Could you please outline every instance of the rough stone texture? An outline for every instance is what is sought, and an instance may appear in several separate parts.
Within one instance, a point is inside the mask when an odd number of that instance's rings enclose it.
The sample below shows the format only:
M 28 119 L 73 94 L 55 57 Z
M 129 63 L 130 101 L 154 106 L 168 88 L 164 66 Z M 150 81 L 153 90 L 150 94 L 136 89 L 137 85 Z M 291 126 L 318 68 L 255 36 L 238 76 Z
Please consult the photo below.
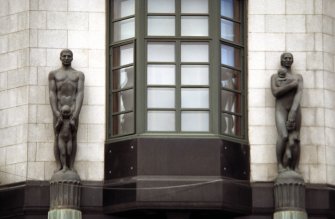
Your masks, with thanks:
M 335 19 L 335 3 L 331 0 L 283 0 L 279 1 L 265 0 L 250 0 L 249 5 L 248 26 L 249 36 L 248 40 L 249 46 L 248 56 L 249 68 L 248 96 L 249 104 L 249 138 L 251 146 L 251 181 L 273 181 L 277 175 L 275 152 L 276 132 L 274 121 L 274 98 L 271 94 L 270 85 L 270 76 L 275 73 L 280 66 L 280 54 L 286 50 L 294 54 L 293 72 L 302 74 L 304 78 L 304 92 L 301 105 L 302 109 L 301 148 L 300 170 L 307 183 L 324 183 L 335 184 L 334 163 L 335 127 L 334 129 L 335 115 L 334 87 L 335 77 L 334 61 L 335 55 L 335 31 L 334 27 Z
M 71 49 L 74 53 L 73 67 L 85 73 L 85 99 L 79 123 L 77 160 L 83 168 L 76 168 L 82 180 L 103 180 L 104 131 L 105 99 L 105 54 L 104 50 L 105 34 L 105 2 L 101 0 L 38 0 L 1 0 L 0 17 L 0 137 L 0 184 L 29 180 L 50 180 L 55 168 L 55 160 L 53 154 L 53 140 L 52 117 L 49 103 L 48 84 L 48 73 L 52 70 L 60 67 L 59 54 L 62 49 L 67 48 Z

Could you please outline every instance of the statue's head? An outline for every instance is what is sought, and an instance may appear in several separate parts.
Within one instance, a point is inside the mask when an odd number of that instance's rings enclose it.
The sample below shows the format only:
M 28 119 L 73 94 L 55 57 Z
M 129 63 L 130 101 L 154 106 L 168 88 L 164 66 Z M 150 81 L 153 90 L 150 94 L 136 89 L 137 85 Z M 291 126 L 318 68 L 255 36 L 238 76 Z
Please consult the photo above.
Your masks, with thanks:
M 282 68 L 278 70 L 278 76 L 281 78 L 285 78 L 287 73 L 287 69 L 283 68 Z
M 66 66 L 71 66 L 71 63 L 73 59 L 73 52 L 69 49 L 63 49 L 60 54 L 60 60 L 61 60 L 63 65 Z
M 69 118 L 71 115 L 71 109 L 69 105 L 63 105 L 61 108 L 61 113 L 64 119 L 65 118 Z
M 291 66 L 293 63 L 293 57 L 292 53 L 291 53 L 286 52 L 282 54 L 281 57 L 281 64 L 282 66 L 287 68 L 291 67 Z

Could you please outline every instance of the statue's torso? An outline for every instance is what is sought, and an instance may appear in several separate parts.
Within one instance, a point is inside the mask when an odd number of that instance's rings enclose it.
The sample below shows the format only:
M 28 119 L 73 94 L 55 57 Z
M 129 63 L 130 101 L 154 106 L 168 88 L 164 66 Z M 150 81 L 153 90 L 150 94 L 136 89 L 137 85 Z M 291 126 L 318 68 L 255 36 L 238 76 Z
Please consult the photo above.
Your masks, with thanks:
M 55 78 L 57 93 L 57 98 L 58 108 L 59 110 L 62 106 L 67 105 L 73 110 L 75 106 L 76 96 L 79 77 L 80 72 L 73 70 L 65 70 L 67 71 L 62 70 L 58 70 L 55 74 Z

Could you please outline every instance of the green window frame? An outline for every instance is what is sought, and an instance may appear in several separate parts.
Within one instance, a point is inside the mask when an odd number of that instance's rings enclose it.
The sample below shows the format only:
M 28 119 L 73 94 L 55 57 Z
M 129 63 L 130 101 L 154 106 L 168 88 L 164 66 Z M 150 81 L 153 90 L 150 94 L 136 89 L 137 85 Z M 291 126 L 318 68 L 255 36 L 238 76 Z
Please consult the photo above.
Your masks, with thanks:
M 246 0 L 208 0 L 208 12 L 197 12 L 193 13 L 187 8 L 182 9 L 184 3 L 189 4 L 193 0 L 161 0 L 174 2 L 174 10 L 158 11 L 148 8 L 148 3 L 154 0 L 133 0 L 134 13 L 116 18 L 113 14 L 115 4 L 127 2 L 132 2 L 128 0 L 108 0 L 107 24 L 108 53 L 107 64 L 107 81 L 106 85 L 107 93 L 107 140 L 116 140 L 138 135 L 151 136 L 160 135 L 185 136 L 221 136 L 239 142 L 247 140 L 247 117 L 246 108 L 247 104 L 246 93 L 247 79 L 245 50 L 246 40 L 245 34 Z M 182 45 L 193 45 L 208 45 L 208 61 L 188 61 L 182 60 Z M 165 44 L 169 43 L 174 45 L 174 60 L 148 59 L 153 50 L 148 51 L 150 46 Z M 121 46 L 134 45 L 133 52 L 133 62 L 125 65 L 117 65 L 114 57 L 120 55 L 116 52 Z M 116 87 L 122 77 L 116 76 L 116 72 L 128 68 L 132 68 L 132 86 Z M 201 130 L 192 130 L 192 125 L 183 122 L 182 116 L 189 118 L 196 116 L 208 119 L 208 127 L 199 126 Z M 152 118 L 165 114 L 168 122 L 174 117 L 174 125 L 162 130 L 155 124 L 151 124 Z M 208 82 L 185 82 L 192 69 L 198 72 L 208 72 Z M 192 104 L 192 101 L 184 101 L 193 94 L 207 96 L 207 103 Z M 122 92 L 132 92 L 133 103 L 132 108 L 120 107 L 127 95 Z M 132 129 L 128 124 L 128 130 L 121 130 L 120 121 L 125 119 L 127 114 L 132 114 L 131 119 Z M 204 35 L 206 27 L 199 30 L 189 26 L 194 22 L 207 23 L 208 36 Z M 119 34 L 124 30 L 134 24 L 134 34 L 130 31 Z M 160 97 L 167 97 L 165 103 L 160 103 Z M 163 71 L 166 82 L 162 82 L 161 76 Z M 195 31 L 187 37 L 188 31 Z M 125 28 L 120 27 L 124 21 Z M 158 25 L 163 22 L 164 28 Z M 222 10 L 222 4 L 226 7 Z

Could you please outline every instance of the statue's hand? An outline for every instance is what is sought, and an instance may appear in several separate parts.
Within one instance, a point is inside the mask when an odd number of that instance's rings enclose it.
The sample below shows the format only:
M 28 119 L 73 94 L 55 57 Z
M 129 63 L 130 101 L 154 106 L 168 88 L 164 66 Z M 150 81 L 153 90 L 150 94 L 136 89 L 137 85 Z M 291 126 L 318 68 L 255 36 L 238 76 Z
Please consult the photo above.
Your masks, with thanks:
M 76 117 L 71 117 L 70 121 L 70 125 L 72 130 L 77 130 L 77 121 Z
M 290 110 L 288 116 L 288 121 L 290 122 L 294 122 L 295 124 L 296 116 L 296 111 L 292 110 Z
M 295 129 L 295 124 L 296 126 L 295 122 L 289 121 L 286 122 L 286 127 L 288 131 L 291 131 Z

